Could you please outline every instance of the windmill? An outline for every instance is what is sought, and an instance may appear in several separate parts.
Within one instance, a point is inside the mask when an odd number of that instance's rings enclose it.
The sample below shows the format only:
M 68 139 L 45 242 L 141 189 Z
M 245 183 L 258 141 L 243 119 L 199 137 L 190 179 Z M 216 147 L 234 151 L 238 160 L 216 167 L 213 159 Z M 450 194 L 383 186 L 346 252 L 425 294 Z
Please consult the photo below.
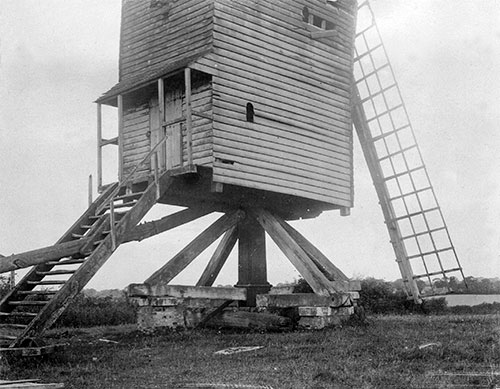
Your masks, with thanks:
M 0 303 L 4 339 L 10 347 L 19 347 L 51 326 L 78 293 L 121 244 L 150 237 L 217 211 L 225 214 L 140 285 L 132 285 L 131 292 L 149 298 L 199 296 L 254 306 L 261 295 L 269 300 L 265 248 L 266 234 L 271 237 L 314 290 L 313 298 L 329 308 L 352 304 L 358 287 L 286 221 L 314 217 L 325 211 L 338 210 L 346 217 L 353 204 L 353 182 L 352 165 L 353 122 L 367 160 L 407 292 L 417 303 L 423 297 L 416 280 L 424 278 L 432 289 L 432 277 L 463 273 L 418 148 L 409 120 L 368 3 L 358 6 L 349 1 L 280 1 L 274 2 L 233 0 L 173 1 L 123 1 L 119 83 L 98 99 L 98 183 L 101 194 L 55 245 L 2 259 L 2 271 L 35 266 Z M 217 239 L 222 238 L 194 289 L 169 286 L 170 282 Z M 237 241 L 239 266 L 237 287 L 226 290 L 211 287 Z M 106 186 L 102 181 L 102 149 L 111 145 L 118 146 L 118 182 Z M 102 139 L 101 105 L 118 108 L 118 135 L 112 139 Z M 180 205 L 187 209 L 152 222 L 138 223 L 156 203 Z M 313 305 L 312 299 L 302 305 Z

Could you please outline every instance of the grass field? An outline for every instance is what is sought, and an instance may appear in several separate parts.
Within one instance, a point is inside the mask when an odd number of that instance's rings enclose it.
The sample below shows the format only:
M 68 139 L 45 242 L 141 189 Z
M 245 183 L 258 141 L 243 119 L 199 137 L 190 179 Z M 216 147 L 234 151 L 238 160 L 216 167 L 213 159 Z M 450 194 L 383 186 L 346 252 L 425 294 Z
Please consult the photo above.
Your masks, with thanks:
M 0 379 L 14 379 L 37 378 L 45 382 L 64 382 L 67 388 L 223 388 L 231 384 L 261 386 L 276 388 L 453 388 L 457 387 L 492 388 L 500 387 L 500 315 L 462 316 L 380 316 L 368 318 L 368 325 L 345 325 L 341 328 L 313 332 L 249 333 L 230 331 L 205 330 L 159 333 L 148 336 L 135 331 L 133 326 L 101 327 L 86 329 L 56 330 L 50 333 L 51 341 L 69 342 L 69 346 L 63 351 L 43 359 L 28 359 L 12 361 Z M 259 350 L 230 355 L 214 355 L 215 351 L 234 346 L 264 346 Z M 107 342 L 99 339 L 111 340 L 118 343 Z

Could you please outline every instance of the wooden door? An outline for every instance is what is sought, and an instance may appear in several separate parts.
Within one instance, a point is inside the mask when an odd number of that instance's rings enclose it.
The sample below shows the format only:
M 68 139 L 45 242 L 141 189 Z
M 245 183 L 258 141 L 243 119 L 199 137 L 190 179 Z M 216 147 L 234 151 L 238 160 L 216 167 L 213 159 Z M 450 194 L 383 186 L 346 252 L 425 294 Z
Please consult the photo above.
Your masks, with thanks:
M 160 115 L 159 110 L 158 99 L 152 99 L 150 103 L 150 145 L 151 149 L 157 145 L 161 140 L 164 136 L 164 130 L 160 124 Z M 166 158 L 166 148 L 161 146 L 158 150 L 158 166 L 160 171 L 164 171 L 167 167 Z M 151 166 L 152 170 L 154 166 L 153 160 Z
M 166 127 L 167 141 L 166 159 L 167 169 L 170 169 L 182 166 L 183 139 L 182 132 L 183 124 L 181 120 L 183 113 L 182 109 L 183 99 L 183 91 L 179 89 L 174 90 L 168 90 L 165 94 L 165 121 L 170 122 L 179 121 Z

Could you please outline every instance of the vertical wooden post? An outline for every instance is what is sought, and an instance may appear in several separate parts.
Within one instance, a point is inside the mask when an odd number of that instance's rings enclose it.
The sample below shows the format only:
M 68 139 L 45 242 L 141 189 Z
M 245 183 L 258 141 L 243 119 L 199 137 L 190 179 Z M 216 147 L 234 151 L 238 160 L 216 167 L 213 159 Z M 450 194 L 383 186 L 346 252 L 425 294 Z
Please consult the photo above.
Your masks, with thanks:
M 89 175 L 88 188 L 88 205 L 89 207 L 92 205 L 93 201 L 93 187 L 92 178 L 92 174 Z
M 9 280 L 9 286 L 10 290 L 14 289 L 16 283 L 15 280 L 16 275 L 15 270 L 11 270 Z
M 256 306 L 256 294 L 267 293 L 271 287 L 267 280 L 266 247 L 265 231 L 259 223 L 253 218 L 248 216 L 238 223 L 238 252 L 239 256 L 238 263 L 238 280 L 237 287 L 243 287 L 247 288 L 247 306 Z
M 116 248 L 116 239 L 115 220 L 114 201 L 114 199 L 111 199 L 110 203 L 110 230 L 112 245 L 113 252 Z
M 159 168 L 158 151 L 155 151 L 153 156 L 154 166 L 154 177 L 156 188 L 156 199 L 158 200 L 161 196 L 159 178 Z
M 186 135 L 187 157 L 187 165 L 193 165 L 192 146 L 192 97 L 191 72 L 191 68 L 185 68 L 185 98 L 186 110 L 185 114 L 186 118 Z M 181 158 L 181 162 L 184 160 Z
M 102 187 L 102 106 L 99 102 L 97 105 L 97 185 L 99 192 Z
M 164 138 L 166 134 L 166 128 L 164 124 L 166 120 L 165 115 L 165 102 L 164 79 L 159 77 L 158 82 L 158 87 L 159 123 L 160 128 L 159 129 L 159 134 L 158 139 L 160 140 Z M 160 160 L 159 165 L 157 162 L 157 168 L 161 170 L 164 166 L 166 170 L 167 164 L 166 159 L 168 158 L 167 153 L 167 147 L 165 141 L 160 147 Z
M 123 96 L 119 94 L 117 98 L 118 110 L 118 137 L 119 157 L 118 155 L 119 161 L 118 170 L 119 181 L 123 180 L 123 168 L 124 170 L 123 163 L 123 136 L 124 138 L 123 129 Z

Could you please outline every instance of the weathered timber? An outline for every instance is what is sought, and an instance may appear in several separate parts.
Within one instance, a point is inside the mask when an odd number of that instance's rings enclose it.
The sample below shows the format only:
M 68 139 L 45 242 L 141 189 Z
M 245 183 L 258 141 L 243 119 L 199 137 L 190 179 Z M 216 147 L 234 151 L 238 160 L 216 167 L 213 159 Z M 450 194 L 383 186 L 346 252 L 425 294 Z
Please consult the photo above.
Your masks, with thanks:
M 227 231 L 216 249 L 209 262 L 195 286 L 212 286 L 225 263 L 227 259 L 235 245 L 238 238 L 238 232 L 236 227 L 232 227 L 231 229 Z
M 260 307 L 283 308 L 298 307 L 332 307 L 336 308 L 349 304 L 350 300 L 349 294 L 344 294 L 340 293 L 327 296 L 323 296 L 313 293 L 295 293 L 293 294 L 269 294 L 257 295 L 257 306 Z
M 335 291 L 327 278 L 320 271 L 308 255 L 288 233 L 280 223 L 279 218 L 262 209 L 256 209 L 251 212 L 277 245 L 308 283 L 316 294 L 324 296 L 328 296 Z
M 238 281 L 237 286 L 246 288 L 248 292 L 247 295 L 247 306 L 255 306 L 255 294 L 268 292 L 271 287 L 267 280 L 266 242 L 265 230 L 256 219 L 247 213 L 247 217 L 238 223 Z
M 15 307 L 7 303 L 13 300 L 21 300 L 19 292 L 24 292 L 33 290 L 38 283 L 45 277 L 39 273 L 49 271 L 53 268 L 54 264 L 48 264 L 46 263 L 35 266 L 17 283 L 15 287 L 4 296 L 0 303 L 0 312 L 10 313 Z M 72 234 L 77 232 L 81 234 L 85 232 L 81 225 L 92 224 L 90 219 L 95 213 L 97 208 L 102 205 L 102 204 L 116 188 L 116 183 L 108 187 L 94 202 L 75 222 L 56 243 L 57 244 L 68 242 L 73 240 Z
M 117 95 L 122 94 L 126 100 L 124 120 L 124 166 L 134 166 L 148 150 L 148 136 L 155 133 L 151 113 L 158 105 L 157 92 L 165 98 L 166 110 L 169 104 L 182 105 L 182 111 L 191 113 L 171 116 L 167 121 L 183 116 L 183 122 L 175 129 L 169 128 L 170 155 L 176 160 L 181 156 L 180 164 L 195 164 L 213 168 L 213 183 L 292 195 L 325 203 L 336 208 L 352 206 L 352 135 L 351 120 L 352 46 L 355 30 L 355 8 L 316 2 L 309 3 L 311 14 L 321 19 L 320 28 L 314 18 L 304 21 L 302 17 L 303 3 L 297 0 L 261 3 L 252 1 L 188 0 L 181 3 L 160 3 L 153 7 L 138 3 L 123 3 L 120 63 L 120 83 L 97 102 L 115 105 Z M 246 121 L 245 107 L 248 103 L 255 107 L 255 123 Z M 159 77 L 166 81 L 164 92 L 153 85 Z M 145 165 L 139 173 L 146 181 L 150 171 Z M 185 127 L 181 136 L 180 125 Z M 325 157 L 333 161 L 326 164 Z
M 162 284 L 148 285 L 150 284 L 131 284 L 128 288 L 128 295 L 132 297 L 153 297 L 164 296 L 176 298 L 191 298 L 216 299 L 242 301 L 246 300 L 246 290 L 243 288 L 221 287 L 191 286 L 170 285 Z
M 298 312 L 299 316 L 306 317 L 319 317 L 323 316 L 344 315 L 352 315 L 354 312 L 354 307 L 351 306 L 347 307 L 341 307 L 335 308 L 328 306 L 323 307 L 321 306 L 307 307 L 309 306 L 302 306 L 298 308 Z
M 306 252 L 317 266 L 325 275 L 329 280 L 338 282 L 337 285 L 341 285 L 341 281 L 348 282 L 349 278 L 338 268 L 317 248 L 289 224 L 280 219 L 280 223 L 283 227 L 290 235 Z M 348 289 L 348 285 L 346 285 L 346 290 Z
M 215 309 L 210 312 L 203 318 L 201 320 L 196 326 L 197 327 L 202 327 L 212 319 L 223 313 L 224 309 L 226 308 L 234 302 L 231 300 L 227 300 L 222 303 Z
M 146 222 L 136 226 L 126 235 L 124 242 L 139 241 L 146 239 L 195 220 L 204 216 L 212 212 L 212 210 L 207 208 L 190 208 L 175 213 L 154 221 Z
M 219 315 L 212 318 L 204 324 L 208 327 L 239 328 L 259 330 L 282 330 L 291 328 L 292 322 L 290 318 L 268 313 L 263 313 L 240 311 L 225 310 Z
M 40 264 L 70 256 L 74 254 L 79 254 L 82 247 L 88 242 L 85 238 L 61 243 L 51 246 L 1 258 L 0 263 L 0 273 L 4 273 L 9 271 L 16 270 Z
M 112 254 L 115 248 L 112 243 L 111 239 L 111 235 L 108 235 L 79 268 L 75 274 L 63 285 L 59 291 L 30 323 L 20 336 L 11 345 L 11 347 L 19 346 L 24 338 L 29 337 L 35 337 L 42 332 L 48 329 L 64 311 L 71 301 L 82 289 Z M 121 219 L 116 227 L 115 233 L 116 245 L 119 246 L 123 241 L 127 233 L 140 221 L 156 202 L 156 185 L 152 182 L 144 192 L 140 199 L 136 203 Z M 168 188 L 173 179 L 167 173 L 162 176 L 160 180 L 160 184 L 162 188 Z
M 230 214 L 224 215 L 204 231 L 185 248 L 175 256 L 161 268 L 151 275 L 145 282 L 151 285 L 163 283 L 166 284 L 172 280 L 176 276 L 186 267 L 202 252 L 216 240 L 226 231 L 236 225 L 241 218 L 245 216 L 243 211 L 237 211 Z
M 323 31 L 316 31 L 310 32 L 311 39 L 334 38 L 338 36 L 338 31 L 336 30 L 325 30 Z

